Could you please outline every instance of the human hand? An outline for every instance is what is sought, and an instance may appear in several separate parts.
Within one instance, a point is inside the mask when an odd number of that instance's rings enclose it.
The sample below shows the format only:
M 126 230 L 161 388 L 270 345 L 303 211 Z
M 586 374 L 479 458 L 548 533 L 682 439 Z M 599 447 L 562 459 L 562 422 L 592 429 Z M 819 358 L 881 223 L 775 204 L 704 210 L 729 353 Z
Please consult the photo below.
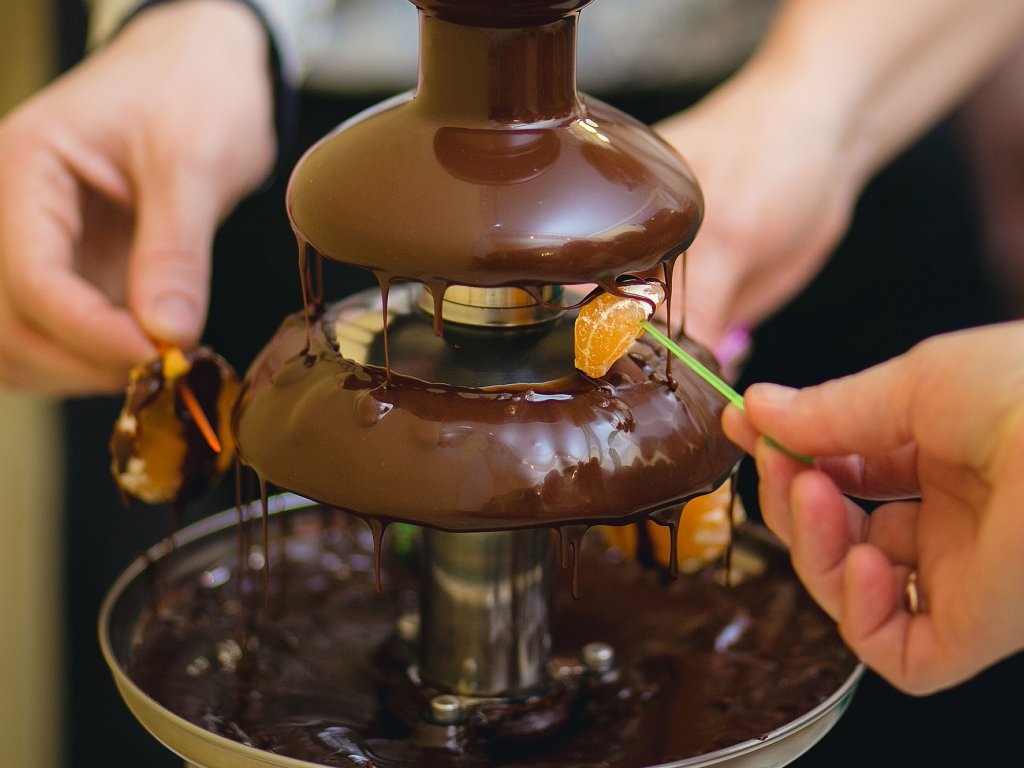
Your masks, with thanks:
M 954 106 L 1020 38 L 1024 23 L 1024 0 L 980 0 L 968 10 L 960 0 L 862 0 L 856 3 L 784 0 L 766 37 L 748 63 L 729 81 L 692 109 L 657 126 L 663 136 L 689 159 L 706 193 L 706 220 L 689 257 L 686 296 L 687 334 L 715 349 L 730 325 L 752 326 L 776 310 L 812 278 L 847 227 L 855 197 L 868 179 Z
M 745 395 L 746 414 L 730 406 L 724 415 L 725 432 L 758 460 L 760 506 L 766 523 L 790 546 L 795 570 L 814 598 L 837 621 L 843 638 L 865 663 L 902 690 L 922 695 L 955 684 L 1024 647 L 1024 609 L 1019 590 L 1024 570 L 1024 321 L 947 335 L 924 342 L 906 354 L 859 374 L 800 391 L 764 384 L 752 386 Z M 768 435 L 793 450 L 820 457 L 812 470 L 769 446 L 758 435 Z M 894 499 L 868 515 L 843 494 L 864 498 Z M 910 573 L 915 573 L 918 609 L 904 595 Z
M 255 15 L 241 4 L 224 0 L 191 0 L 154 7 L 140 14 L 109 44 L 0 121 L 0 384 L 50 394 L 78 394 L 122 390 L 130 367 L 155 353 L 153 339 L 189 347 L 199 339 L 206 312 L 211 246 L 216 227 L 229 210 L 269 172 L 275 149 L 266 35 Z
M 656 130 L 687 159 L 702 187 L 706 208 L 704 223 L 687 257 L 685 279 L 677 278 L 673 307 L 685 308 L 686 334 L 715 350 L 732 327 L 754 327 L 796 295 L 822 267 L 835 244 L 845 232 L 861 182 L 850 153 L 843 151 L 841 126 L 825 122 L 826 110 L 818 111 L 794 79 L 767 65 L 752 65 L 690 109 L 655 126 Z

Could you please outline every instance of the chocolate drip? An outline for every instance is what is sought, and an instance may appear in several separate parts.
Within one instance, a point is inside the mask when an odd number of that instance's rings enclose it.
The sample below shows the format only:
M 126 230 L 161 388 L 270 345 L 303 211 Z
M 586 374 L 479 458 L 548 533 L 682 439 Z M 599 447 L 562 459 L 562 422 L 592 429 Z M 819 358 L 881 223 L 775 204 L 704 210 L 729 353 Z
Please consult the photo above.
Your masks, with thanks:
M 382 572 L 382 549 L 384 536 L 387 530 L 388 522 L 380 519 L 379 518 L 364 518 L 370 530 L 373 544 L 372 549 L 374 569 L 374 581 L 375 591 L 378 596 L 382 595 L 383 591 Z
M 443 335 L 444 322 L 443 317 L 443 308 L 444 296 L 449 285 L 443 281 L 437 280 L 427 283 L 433 302 L 433 327 L 435 335 L 439 337 Z
M 382 336 L 384 351 L 384 356 L 386 380 L 386 384 L 390 386 L 392 379 L 392 371 L 390 355 L 390 348 L 387 329 L 389 324 L 388 319 L 388 311 L 391 283 L 390 279 L 386 278 L 383 274 L 377 273 L 380 287 L 381 297 L 381 302 L 382 324 L 384 331 Z
M 663 510 L 651 518 L 654 522 L 667 528 L 669 532 L 670 551 L 668 564 L 669 576 L 674 579 L 678 577 L 679 570 L 678 565 L 678 536 L 681 518 L 683 510 L 681 506 Z
M 634 354 L 617 362 L 604 380 L 591 380 L 575 372 L 551 380 L 487 387 L 465 387 L 414 378 L 392 369 L 390 382 L 382 369 L 343 358 L 316 321 L 309 354 L 302 354 L 305 333 L 300 316 L 288 319 L 251 369 L 235 413 L 236 438 L 243 461 L 274 485 L 362 516 L 404 521 L 454 531 L 495 530 L 580 523 L 627 523 L 714 489 L 728 476 L 741 455 L 716 426 L 725 401 L 696 376 L 681 372 L 676 392 L 665 386 L 665 352 L 638 342 Z M 456 353 L 473 365 L 492 337 L 463 335 Z M 422 341 L 413 327 L 406 329 L 416 341 L 403 364 L 421 365 Z M 557 325 L 547 331 L 556 350 L 562 343 Z M 707 352 L 694 347 L 694 352 L 708 360 Z
M 580 565 L 582 558 L 582 547 L 584 538 L 590 526 L 582 523 L 582 525 L 562 525 L 557 528 L 560 544 L 560 552 L 561 568 L 571 570 L 571 593 L 574 599 L 580 599 L 581 595 L 580 582 Z
M 665 321 L 667 332 L 670 338 L 673 334 L 674 275 L 678 254 L 663 264 L 663 271 L 666 301 L 665 302 Z M 673 367 L 674 361 L 672 356 L 668 354 L 666 362 L 666 377 L 670 387 L 674 389 L 678 387 L 678 383 L 673 375 Z M 685 305 L 682 312 L 680 323 L 680 334 L 684 334 L 685 324 Z M 685 271 L 686 259 L 686 253 L 682 252 L 683 262 L 682 267 Z
M 269 508 L 267 482 L 260 476 L 259 481 L 261 512 L 261 533 L 263 557 L 263 604 L 264 612 L 269 611 L 270 599 L 270 552 L 269 529 Z
M 311 345 L 311 328 L 313 317 L 313 309 L 312 288 L 310 284 L 309 257 L 310 245 L 300 237 L 297 237 L 298 249 L 298 264 L 303 312 L 306 330 L 307 348 Z
M 736 504 L 738 497 L 738 470 L 729 477 L 729 503 L 727 508 L 729 531 L 729 542 L 723 554 L 724 586 L 732 586 L 732 560 L 736 530 Z
M 246 509 L 251 495 L 243 497 L 243 474 L 248 471 L 235 456 L 236 528 L 236 596 L 239 607 L 238 633 L 242 642 L 254 628 L 250 623 L 250 613 L 248 609 L 248 594 L 251 590 L 251 574 L 248 563 L 248 553 L 249 547 L 247 517 Z

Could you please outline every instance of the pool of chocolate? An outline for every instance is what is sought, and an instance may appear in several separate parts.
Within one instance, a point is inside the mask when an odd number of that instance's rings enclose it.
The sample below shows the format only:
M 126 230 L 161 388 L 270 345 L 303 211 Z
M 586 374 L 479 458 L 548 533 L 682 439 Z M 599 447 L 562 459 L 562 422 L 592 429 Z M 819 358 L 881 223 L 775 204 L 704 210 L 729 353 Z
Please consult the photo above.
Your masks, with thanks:
M 716 568 L 674 580 L 622 558 L 592 529 L 583 548 L 582 599 L 572 599 L 565 570 L 554 585 L 552 616 L 554 700 L 559 702 L 558 726 L 531 737 L 529 728 L 501 728 L 505 713 L 495 709 L 474 713 L 457 735 L 410 717 L 407 666 L 413 648 L 395 634 L 396 619 L 417 607 L 415 528 L 388 533 L 382 567 L 383 593 L 375 594 L 372 540 L 364 524 L 344 513 L 313 506 L 275 515 L 269 530 L 269 580 L 257 529 L 231 530 L 230 515 L 200 536 L 185 531 L 176 549 L 156 548 L 123 577 L 108 598 L 102 621 L 103 644 L 116 675 L 155 701 L 158 709 L 232 742 L 321 766 L 591 766 L 638 768 L 727 753 L 737 745 L 770 746 L 797 723 L 827 708 L 842 711 L 860 672 L 855 659 L 838 638 L 831 621 L 815 607 L 791 573 L 786 556 L 759 527 L 741 529 L 732 566 L 736 584 L 724 588 Z M 583 643 L 609 642 L 617 652 L 619 675 L 600 680 L 565 673 L 577 664 Z M 548 705 L 521 701 L 521 709 Z

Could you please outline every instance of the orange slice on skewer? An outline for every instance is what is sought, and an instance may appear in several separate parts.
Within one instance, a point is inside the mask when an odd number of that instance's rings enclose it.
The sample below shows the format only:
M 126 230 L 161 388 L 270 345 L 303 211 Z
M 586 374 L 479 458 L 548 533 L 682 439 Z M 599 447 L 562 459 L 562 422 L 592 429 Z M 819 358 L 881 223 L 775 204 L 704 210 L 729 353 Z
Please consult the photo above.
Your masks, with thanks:
M 187 351 L 161 344 L 159 357 L 132 369 L 123 407 L 112 432 L 110 443 L 112 476 L 126 499 L 136 499 L 151 504 L 169 503 L 182 504 L 208 491 L 232 463 L 234 454 L 230 432 L 230 413 L 240 389 L 236 372 L 224 359 L 206 347 Z
M 641 324 L 652 316 L 656 308 L 665 298 L 665 290 L 658 281 L 623 286 L 621 291 L 633 295 L 631 297 L 602 293 L 590 301 L 579 310 L 575 325 L 575 366 L 589 377 L 602 377 L 642 333 Z

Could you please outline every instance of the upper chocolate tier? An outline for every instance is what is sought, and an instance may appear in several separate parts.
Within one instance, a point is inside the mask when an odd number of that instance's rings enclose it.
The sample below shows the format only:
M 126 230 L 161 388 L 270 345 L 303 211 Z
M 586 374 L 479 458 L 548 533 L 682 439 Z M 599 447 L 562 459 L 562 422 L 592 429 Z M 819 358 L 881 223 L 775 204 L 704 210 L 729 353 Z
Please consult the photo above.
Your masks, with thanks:
M 384 277 L 479 286 L 589 283 L 649 269 L 686 248 L 695 236 L 703 214 L 702 196 L 693 174 L 678 155 L 643 124 L 596 100 L 579 97 L 575 85 L 575 34 L 580 2 L 417 0 L 421 10 L 421 62 L 418 89 L 354 118 L 313 147 L 298 164 L 289 185 L 287 207 L 297 234 L 327 258 L 368 268 Z M 509 26 L 514 18 L 524 24 L 560 17 L 534 26 Z M 468 27 L 469 21 L 493 23 L 492 27 Z M 499 15 L 508 22 L 500 29 L 492 15 Z

